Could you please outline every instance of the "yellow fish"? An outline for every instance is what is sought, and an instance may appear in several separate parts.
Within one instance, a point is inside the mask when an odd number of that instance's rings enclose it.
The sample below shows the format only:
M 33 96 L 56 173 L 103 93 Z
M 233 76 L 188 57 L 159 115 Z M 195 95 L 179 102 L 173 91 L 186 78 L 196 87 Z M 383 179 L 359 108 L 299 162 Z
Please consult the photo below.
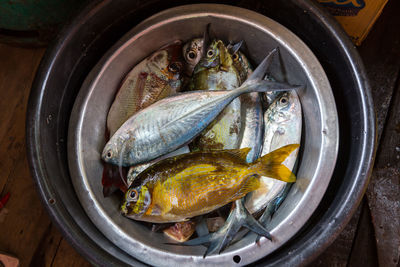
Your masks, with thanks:
M 143 182 L 138 186 L 132 185 L 127 191 L 120 211 L 127 217 L 137 220 L 158 223 L 176 222 L 185 221 L 192 217 L 208 213 L 242 197 L 260 186 L 259 177 L 266 176 L 288 182 L 295 182 L 296 176 L 286 167 L 282 163 L 299 145 L 293 144 L 285 146 L 262 157 L 250 164 L 246 162 L 246 157 L 251 148 L 202 152 L 194 152 L 165 159 L 153 165 L 140 174 L 136 179 Z

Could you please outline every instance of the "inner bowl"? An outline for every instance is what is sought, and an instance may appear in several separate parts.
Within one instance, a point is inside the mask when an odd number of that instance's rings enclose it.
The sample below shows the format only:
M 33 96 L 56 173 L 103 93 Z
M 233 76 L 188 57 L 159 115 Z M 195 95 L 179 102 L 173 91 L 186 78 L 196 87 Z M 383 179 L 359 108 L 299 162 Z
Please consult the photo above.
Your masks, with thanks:
M 309 218 L 320 202 L 328 185 L 336 162 L 339 140 L 337 115 L 334 98 L 327 78 L 320 64 L 309 48 L 297 37 L 283 26 L 272 20 L 255 12 L 231 6 L 201 4 L 173 8 L 157 14 L 144 21 L 132 29 L 105 54 L 86 79 L 76 100 L 70 119 L 68 139 L 68 157 L 71 176 L 76 192 L 83 207 L 91 220 L 109 240 L 132 256 L 148 264 L 164 266 L 182 264 L 186 266 L 212 264 L 233 265 L 240 258 L 240 264 L 248 264 L 264 257 L 281 246 L 296 234 Z M 131 68 L 162 46 L 178 39 L 185 41 L 201 36 L 208 22 L 216 36 L 226 42 L 237 42 L 244 39 L 246 45 L 245 54 L 257 65 L 272 49 L 279 47 L 281 53 L 270 69 L 270 73 L 279 81 L 304 85 L 304 89 L 298 91 L 303 111 L 303 122 L 302 145 L 296 183 L 292 187 L 287 197 L 274 216 L 269 227 L 273 238 L 272 242 L 262 237 L 259 245 L 254 244 L 255 236 L 251 234 L 229 247 L 219 255 L 203 257 L 205 250 L 203 246 L 189 247 L 166 245 L 170 240 L 161 233 L 154 233 L 142 224 L 126 218 L 119 213 L 120 198 L 115 197 L 103 198 L 101 182 L 102 166 L 100 155 L 106 141 L 104 137 L 107 113 L 122 80 Z

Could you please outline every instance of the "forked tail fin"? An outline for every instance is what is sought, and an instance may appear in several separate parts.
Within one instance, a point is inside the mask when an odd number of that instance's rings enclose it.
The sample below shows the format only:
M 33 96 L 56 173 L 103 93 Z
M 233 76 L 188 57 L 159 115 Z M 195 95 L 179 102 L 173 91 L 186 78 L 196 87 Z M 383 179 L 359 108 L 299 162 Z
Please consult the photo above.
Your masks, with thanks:
M 252 92 L 259 92 L 278 91 L 282 91 L 295 90 L 303 87 L 304 86 L 292 85 L 285 83 L 278 82 L 272 81 L 268 81 L 264 80 L 267 73 L 267 71 L 271 64 L 272 59 L 275 55 L 279 53 L 278 47 L 270 52 L 261 62 L 253 72 L 249 78 L 238 88 L 231 91 L 235 98 L 236 97 L 242 94 Z
M 284 165 L 282 163 L 293 151 L 299 147 L 299 144 L 290 144 L 292 145 L 287 145 L 271 152 L 265 155 L 257 160 L 252 164 L 252 168 L 260 175 L 280 180 L 286 182 L 296 182 L 296 176 Z

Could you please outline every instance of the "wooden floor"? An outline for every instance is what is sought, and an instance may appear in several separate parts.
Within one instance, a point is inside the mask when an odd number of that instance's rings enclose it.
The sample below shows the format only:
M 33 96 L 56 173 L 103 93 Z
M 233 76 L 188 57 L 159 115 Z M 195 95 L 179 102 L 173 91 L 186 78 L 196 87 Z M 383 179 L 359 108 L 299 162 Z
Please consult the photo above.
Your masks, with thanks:
M 339 237 L 321 256 L 314 261 L 313 266 L 378 266 L 399 266 L 400 226 L 399 196 L 400 158 L 400 87 L 399 79 L 400 61 L 400 19 L 398 19 L 400 1 L 391 0 L 359 51 L 364 61 L 371 83 L 377 116 L 379 146 L 375 165 L 368 191 L 355 215 Z M 36 70 L 45 50 L 12 47 L 8 45 L 0 44 L 0 152 L 0 197 L 9 191 L 11 195 L 8 203 L 0 212 L 0 251 L 15 255 L 21 260 L 21 266 L 89 266 L 90 264 L 83 258 L 67 243 L 58 230 L 51 222 L 40 201 L 28 169 L 25 148 L 25 113 L 30 89 Z

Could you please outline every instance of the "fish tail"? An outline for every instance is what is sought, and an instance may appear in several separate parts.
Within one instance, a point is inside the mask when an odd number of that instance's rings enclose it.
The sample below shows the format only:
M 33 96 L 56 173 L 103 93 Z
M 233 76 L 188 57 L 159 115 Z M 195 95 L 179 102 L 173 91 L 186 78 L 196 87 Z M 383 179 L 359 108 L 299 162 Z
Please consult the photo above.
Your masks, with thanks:
M 273 81 L 264 80 L 268 69 L 271 64 L 272 59 L 274 55 L 279 52 L 278 46 L 270 52 L 258 66 L 253 72 L 249 78 L 237 89 L 231 92 L 236 96 L 246 93 L 255 92 L 281 91 L 295 90 L 303 87 L 302 86 L 292 85 L 286 83 L 282 83 Z
M 290 144 L 292 145 L 287 145 L 271 152 L 258 159 L 252 166 L 259 175 L 265 176 L 276 179 L 286 182 L 296 182 L 296 176 L 284 165 L 282 163 L 293 151 L 299 147 L 299 144 Z
M 301 88 L 303 88 L 303 86 L 299 85 L 291 85 L 287 83 L 277 82 L 273 81 L 262 80 L 258 81 L 255 81 L 247 84 L 243 84 L 243 85 L 236 89 L 231 91 L 234 98 L 238 96 L 246 93 L 259 92 L 263 92 L 263 93 L 272 91 L 276 92 L 277 91 L 282 91 L 297 90 Z
M 272 59 L 274 55 L 279 53 L 279 49 L 278 47 L 274 49 L 263 59 L 263 60 L 257 67 L 253 72 L 249 78 L 247 79 L 243 85 L 247 85 L 255 82 L 263 80 L 264 76 L 265 77 L 267 69 L 268 69 L 271 64 Z

